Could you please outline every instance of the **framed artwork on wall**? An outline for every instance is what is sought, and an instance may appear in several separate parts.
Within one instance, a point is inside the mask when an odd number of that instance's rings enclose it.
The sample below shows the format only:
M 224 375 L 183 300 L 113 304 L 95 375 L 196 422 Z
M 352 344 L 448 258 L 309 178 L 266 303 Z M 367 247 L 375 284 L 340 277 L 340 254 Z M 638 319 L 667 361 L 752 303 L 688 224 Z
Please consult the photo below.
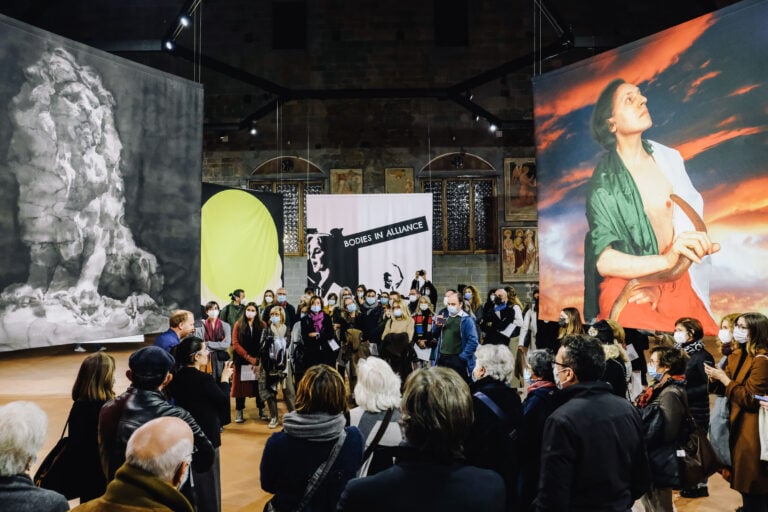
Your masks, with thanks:
M 500 226 L 501 274 L 501 283 L 538 281 L 539 275 L 538 260 L 539 252 L 538 229 L 532 226 Z
M 537 187 L 536 166 L 535 159 L 527 157 L 519 158 L 504 158 L 504 215 L 505 221 L 535 221 L 537 217 L 536 201 L 537 197 L 536 191 Z
M 362 169 L 330 169 L 330 194 L 363 194 L 363 176 Z
M 400 167 L 396 168 L 385 168 L 385 193 L 410 193 L 414 192 L 414 171 L 412 167 Z

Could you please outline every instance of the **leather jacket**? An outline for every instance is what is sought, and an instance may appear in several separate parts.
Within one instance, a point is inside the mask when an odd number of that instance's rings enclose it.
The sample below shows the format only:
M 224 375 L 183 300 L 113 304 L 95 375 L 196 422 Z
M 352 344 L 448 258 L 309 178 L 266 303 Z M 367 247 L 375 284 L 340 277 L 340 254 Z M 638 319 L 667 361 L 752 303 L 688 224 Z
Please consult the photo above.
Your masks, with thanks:
M 177 417 L 188 423 L 193 432 L 195 448 L 192 459 L 192 469 L 197 472 L 204 472 L 210 468 L 214 459 L 214 447 L 191 415 L 185 409 L 169 404 L 159 390 L 146 390 L 131 387 L 123 394 L 107 402 L 101 409 L 99 419 L 99 445 L 102 468 L 109 482 L 113 479 L 116 471 L 125 461 L 125 452 L 128 440 L 133 432 L 143 424 L 155 418 L 170 416 Z

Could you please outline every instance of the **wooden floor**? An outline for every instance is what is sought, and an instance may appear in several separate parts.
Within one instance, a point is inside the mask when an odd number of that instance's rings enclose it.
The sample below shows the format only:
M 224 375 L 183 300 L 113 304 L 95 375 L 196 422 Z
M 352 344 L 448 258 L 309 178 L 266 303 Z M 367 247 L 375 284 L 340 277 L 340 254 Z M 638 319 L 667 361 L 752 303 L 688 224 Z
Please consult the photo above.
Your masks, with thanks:
M 42 459 L 58 439 L 71 406 L 71 388 L 81 361 L 87 354 L 72 352 L 72 345 L 0 354 L 0 405 L 15 400 L 33 400 L 46 411 L 49 417 L 48 438 L 38 458 Z M 222 504 L 224 512 L 261 511 L 270 495 L 261 490 L 259 482 L 259 465 L 264 444 L 271 431 L 267 427 L 267 422 L 258 420 L 254 400 L 249 398 L 246 404 L 246 422 L 242 424 L 232 423 L 226 427 L 222 436 L 221 458 L 222 474 Z M 693 500 L 685 499 L 675 494 L 675 508 L 681 512 L 723 512 L 732 511 L 742 503 L 739 494 L 731 490 L 726 482 L 717 474 L 709 480 L 710 497 Z M 117 365 L 115 390 L 119 393 L 125 390 L 129 383 L 125 375 L 128 357 L 141 344 L 109 344 L 109 353 L 115 357 Z M 280 403 L 280 415 L 285 412 L 284 404 Z M 643 510 L 638 505 L 635 510 Z

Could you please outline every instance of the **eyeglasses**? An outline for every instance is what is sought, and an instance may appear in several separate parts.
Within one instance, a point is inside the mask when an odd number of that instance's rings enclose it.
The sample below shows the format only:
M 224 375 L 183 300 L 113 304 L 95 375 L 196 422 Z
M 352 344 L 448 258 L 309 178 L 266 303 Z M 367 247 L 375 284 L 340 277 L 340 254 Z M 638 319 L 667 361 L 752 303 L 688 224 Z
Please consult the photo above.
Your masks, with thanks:
M 573 369 L 569 366 L 555 361 L 554 360 L 552 364 L 553 372 L 558 373 L 560 373 L 566 369 Z M 564 369 L 560 370 L 556 367 L 559 366 L 564 367 L 562 368 Z

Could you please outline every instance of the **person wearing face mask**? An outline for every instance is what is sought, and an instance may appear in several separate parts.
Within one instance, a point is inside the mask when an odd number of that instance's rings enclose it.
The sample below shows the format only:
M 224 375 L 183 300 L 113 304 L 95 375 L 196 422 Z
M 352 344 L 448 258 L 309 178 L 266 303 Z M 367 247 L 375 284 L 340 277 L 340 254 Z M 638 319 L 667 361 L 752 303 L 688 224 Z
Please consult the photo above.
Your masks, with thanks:
M 435 357 L 436 365 L 450 368 L 454 370 L 468 382 L 475 365 L 475 353 L 478 343 L 476 325 L 473 319 L 461 309 L 458 294 L 454 292 L 449 292 L 446 297 L 448 303 L 446 309 L 447 315 L 444 319 L 442 327 L 439 332 L 438 344 L 435 350 Z
M 284 310 L 285 314 L 285 322 L 289 330 L 291 330 L 293 326 L 298 320 L 295 307 L 288 302 L 286 289 L 282 287 L 276 290 L 277 305 L 281 306 Z M 305 301 L 308 302 L 309 298 Z
M 323 311 L 323 302 L 321 297 L 313 296 L 309 302 L 309 310 L 306 316 L 301 319 L 302 338 L 305 350 L 305 364 L 307 368 L 319 364 L 325 364 L 334 367 L 339 346 L 335 337 L 331 318 Z
M 744 512 L 763 511 L 768 510 L 768 469 L 760 457 L 759 427 L 758 412 L 760 403 L 754 395 L 768 395 L 768 318 L 762 313 L 751 312 L 742 314 L 737 318 L 733 331 L 733 341 L 741 346 L 739 350 L 734 350 L 729 356 L 724 370 L 716 367 L 705 367 L 708 377 L 724 390 L 730 402 L 730 431 L 732 464 L 730 479 L 731 487 L 742 494 Z
M 705 349 L 703 341 L 703 328 L 698 319 L 687 317 L 682 317 L 675 322 L 675 330 L 673 334 L 676 348 L 684 351 L 689 355 L 685 372 L 687 397 L 690 410 L 696 424 L 696 428 L 706 433 L 708 431 L 710 410 L 709 404 L 708 379 L 705 370 L 705 365 L 714 366 L 714 357 Z M 688 489 L 682 489 L 680 493 L 682 497 L 689 498 L 705 497 L 709 495 L 706 479 L 696 487 Z
M 526 397 L 523 403 L 523 426 L 520 446 L 521 450 L 520 458 L 521 464 L 520 483 L 519 510 L 524 511 L 529 510 L 538 490 L 542 441 L 542 435 L 546 420 L 559 404 L 557 400 L 558 390 L 554 381 L 553 366 L 554 356 L 549 349 L 536 349 L 528 352 L 526 359 L 530 374 L 526 379 L 527 388 Z
M 362 307 L 363 304 L 365 304 L 366 300 L 367 287 L 363 284 L 359 284 L 356 289 L 355 295 L 355 299 L 358 305 L 358 307 Z
M 233 331 L 233 354 L 234 366 L 233 381 L 231 389 L 231 396 L 235 398 L 236 417 L 235 422 L 240 424 L 245 421 L 244 417 L 245 401 L 247 397 L 255 397 L 257 405 L 259 418 L 263 420 L 268 419 L 264 410 L 265 404 L 259 395 L 258 382 L 255 378 L 255 371 L 259 364 L 259 346 L 262 334 L 262 325 L 258 317 L 257 306 L 255 302 L 249 302 L 245 307 L 244 314 L 235 324 Z M 248 373 L 248 380 L 243 379 L 242 370 L 248 365 L 252 371 Z
M 81 512 L 121 512 L 137 510 L 172 510 L 176 512 L 194 512 L 194 507 L 178 489 L 187 481 L 193 449 L 193 434 L 187 423 L 176 417 L 161 417 L 150 420 L 134 431 L 127 443 L 126 462 L 118 470 L 114 479 L 109 484 L 104 495 L 80 505 L 72 509 Z
M 276 303 L 275 295 L 273 291 L 269 289 L 264 291 L 262 302 L 259 308 L 260 314 L 261 319 L 264 325 L 269 325 L 269 311 Z
M 462 306 L 468 314 L 475 319 L 483 317 L 478 317 L 478 313 L 482 314 L 482 304 L 480 295 L 476 287 L 472 285 L 466 285 L 463 289 L 463 297 Z
M 648 371 L 654 382 L 637 398 L 635 404 L 640 412 L 643 421 L 646 444 L 651 468 L 653 488 L 640 499 L 647 512 L 673 512 L 672 495 L 672 488 L 680 486 L 681 476 L 676 454 L 681 439 L 685 437 L 686 429 L 685 418 L 687 414 L 688 404 L 685 388 L 686 384 L 685 376 L 687 354 L 679 349 L 661 346 L 654 348 L 651 352 Z
M 369 356 L 370 352 L 366 350 L 361 341 L 363 329 L 364 315 L 360 312 L 360 308 L 355 298 L 350 295 L 343 299 L 338 320 L 339 324 L 339 338 L 341 346 L 338 365 L 347 371 L 339 373 L 344 377 L 345 373 L 348 377 L 350 391 L 354 402 L 354 391 L 357 380 L 357 373 L 358 364 L 361 358 Z
M 420 296 L 427 296 L 433 306 L 433 308 L 437 306 L 436 302 L 438 299 L 437 291 L 432 282 L 428 280 L 425 270 L 418 270 L 416 273 L 410 287 L 416 290 Z
M 412 362 L 414 358 L 411 342 L 414 336 L 414 322 L 402 301 L 397 300 L 391 304 L 391 314 L 383 329 L 380 351 L 381 357 L 388 362 L 394 371 L 398 373 L 403 384 L 413 369 Z
M 382 318 L 385 310 L 378 300 L 376 291 L 372 289 L 367 289 L 366 294 L 365 301 L 358 311 L 363 316 L 362 335 L 362 340 L 371 343 L 371 350 L 374 355 L 378 355 L 378 344 L 380 341 L 383 328 Z
M 538 493 L 530 510 L 534 512 L 565 511 L 629 511 L 634 502 L 650 488 L 650 473 L 643 435 L 643 425 L 638 411 L 626 400 L 612 394 L 609 384 L 600 381 L 605 369 L 605 356 L 599 340 L 583 334 L 565 336 L 553 362 L 553 379 L 561 390 L 560 399 L 562 403 L 546 420 L 542 436 L 541 468 Z
M 419 305 L 420 296 L 417 289 L 411 288 L 409 292 L 408 299 L 408 307 L 410 315 L 413 317 L 417 314 Z
M 211 352 L 210 362 L 211 372 L 214 380 L 218 381 L 221 377 L 225 362 L 230 359 L 228 351 L 231 345 L 231 325 L 222 321 L 220 317 L 220 309 L 218 303 L 211 301 L 206 304 L 205 309 L 206 318 L 203 322 L 203 338 Z
M 558 334 L 554 351 L 556 351 L 562 339 L 566 336 L 573 334 L 581 334 L 585 332 L 579 310 L 573 307 L 565 307 L 560 313 L 558 323 Z
M 710 389 L 715 395 L 713 406 L 710 413 L 709 430 L 709 438 L 719 460 L 724 464 L 725 468 L 730 468 L 731 464 L 730 445 L 730 405 L 723 386 L 717 385 L 714 390 Z M 720 321 L 720 330 L 718 334 L 718 343 L 722 356 L 716 366 L 721 369 L 725 368 L 729 355 L 741 345 L 733 341 L 733 329 L 740 313 L 731 313 L 723 317 Z M 731 469 L 724 469 L 724 474 Z
M 492 310 L 484 310 L 485 316 L 483 320 L 485 331 L 485 343 L 490 344 L 500 344 L 509 345 L 512 337 L 517 341 L 522 323 L 522 310 L 518 304 L 510 304 L 508 300 L 508 294 L 505 289 L 500 288 L 495 291 L 494 306 Z M 513 351 L 517 352 L 517 346 L 515 342 Z
M 231 326 L 233 326 L 243 313 L 247 301 L 244 290 L 240 289 L 236 289 L 230 294 L 231 302 L 224 307 L 221 312 L 220 315 L 221 320 Z
M 433 351 L 437 343 L 433 336 L 433 314 L 432 305 L 427 297 L 420 297 L 417 303 L 416 313 L 413 315 L 414 325 L 414 333 L 413 338 L 414 348 L 418 360 L 416 365 L 422 367 L 427 367 L 433 358 Z
M 521 402 L 516 390 L 511 387 L 515 365 L 514 357 L 509 348 L 503 345 L 479 345 L 475 353 L 476 363 L 472 375 L 473 383 L 469 386 L 472 397 L 474 416 L 471 432 L 465 443 L 464 451 L 467 463 L 477 467 L 494 470 L 504 479 L 506 490 L 506 511 L 519 511 L 517 500 L 518 479 L 520 463 L 520 435 L 522 431 L 523 413 Z
M 282 386 L 285 395 L 286 386 L 284 382 L 288 380 L 287 370 L 289 347 L 288 339 L 289 333 L 285 320 L 285 313 L 282 307 L 276 305 L 270 310 L 269 325 L 263 329 L 259 345 L 259 393 L 261 398 L 267 405 L 270 416 L 269 428 L 273 429 L 278 427 L 278 419 L 277 398 L 278 386 Z M 291 400 L 286 398 L 289 410 L 292 410 Z

